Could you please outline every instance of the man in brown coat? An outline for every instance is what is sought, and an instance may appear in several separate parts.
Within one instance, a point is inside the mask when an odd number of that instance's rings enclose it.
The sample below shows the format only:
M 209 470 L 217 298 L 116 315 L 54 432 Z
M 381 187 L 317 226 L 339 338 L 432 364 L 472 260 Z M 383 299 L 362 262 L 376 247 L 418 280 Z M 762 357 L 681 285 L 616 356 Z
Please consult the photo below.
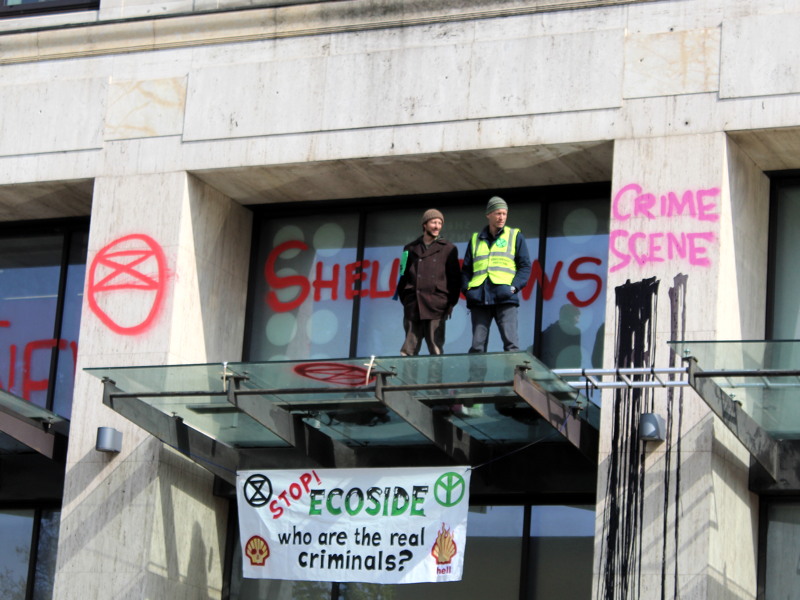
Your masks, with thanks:
M 405 356 L 417 355 L 424 337 L 431 356 L 442 354 L 445 341 L 445 322 L 459 298 L 461 280 L 457 249 L 454 245 L 440 237 L 444 221 L 443 213 L 436 209 L 429 209 L 423 214 L 422 223 L 423 235 L 404 247 L 401 276 L 397 288 L 397 293 L 404 306 L 404 326 L 406 337 L 400 353 Z

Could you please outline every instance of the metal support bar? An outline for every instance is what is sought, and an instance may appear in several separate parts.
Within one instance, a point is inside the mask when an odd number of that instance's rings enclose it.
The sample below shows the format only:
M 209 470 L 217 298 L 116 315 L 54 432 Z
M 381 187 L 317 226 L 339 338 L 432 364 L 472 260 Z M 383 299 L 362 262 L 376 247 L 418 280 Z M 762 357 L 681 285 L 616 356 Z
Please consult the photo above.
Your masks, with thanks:
M 660 376 L 685 376 L 688 372 L 687 367 L 667 367 L 659 368 L 653 367 L 645 368 L 640 367 L 636 368 L 593 369 L 573 368 L 553 369 L 553 373 L 562 378 L 581 378 L 577 381 L 564 381 L 576 390 L 586 389 L 587 385 L 591 389 L 649 388 L 676 387 L 688 387 L 689 383 L 684 379 L 664 379 Z M 612 377 L 611 381 L 605 380 L 604 377 Z
M 303 421 L 301 416 L 291 414 L 289 405 L 277 405 L 262 397 L 256 396 L 251 393 L 242 393 L 238 388 L 238 381 L 228 385 L 228 402 L 252 418 L 293 447 L 303 452 L 310 458 L 324 466 L 339 466 L 356 464 L 355 449 L 326 435 Z
M 63 462 L 66 456 L 66 437 L 55 432 L 44 423 L 32 420 L 25 417 L 0 410 L 0 431 L 48 458 Z
M 779 443 L 765 430 L 761 427 L 711 379 L 710 372 L 704 372 L 698 367 L 696 359 L 689 357 L 683 360 L 688 363 L 689 383 L 710 408 L 734 434 L 750 453 L 753 458 L 763 467 L 768 475 L 775 481 L 778 477 L 778 471 Z
M 180 417 L 167 415 L 159 410 L 154 409 L 144 402 L 127 394 L 124 399 L 115 397 L 120 391 L 111 379 L 103 379 L 104 386 L 103 403 L 131 421 L 166 444 L 174 448 L 213 474 L 235 485 L 239 456 L 235 449 L 186 425 Z
M 458 463 L 471 465 L 479 463 L 488 458 L 489 453 L 485 445 L 474 438 L 441 415 L 436 414 L 432 409 L 414 398 L 409 392 L 392 386 L 388 386 L 386 382 L 387 374 L 381 374 L 377 380 L 375 394 L 379 401 L 403 419 L 440 449 L 446 453 Z
M 541 416 L 571 443 L 585 455 L 593 464 L 597 462 L 598 456 L 599 434 L 589 423 L 579 418 L 573 409 L 565 405 L 543 389 L 539 384 L 527 377 L 526 367 L 518 366 L 515 371 L 514 384 L 514 391 Z

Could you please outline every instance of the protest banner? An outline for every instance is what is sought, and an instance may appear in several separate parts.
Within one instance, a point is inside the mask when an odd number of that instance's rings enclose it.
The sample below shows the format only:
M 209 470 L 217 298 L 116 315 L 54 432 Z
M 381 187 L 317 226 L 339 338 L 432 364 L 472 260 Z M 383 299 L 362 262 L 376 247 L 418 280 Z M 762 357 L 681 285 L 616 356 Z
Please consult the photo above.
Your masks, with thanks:
M 237 472 L 237 498 L 244 577 L 312 581 L 366 582 L 387 584 L 454 581 L 461 580 L 465 548 L 470 476 L 469 467 L 370 469 L 247 470 Z

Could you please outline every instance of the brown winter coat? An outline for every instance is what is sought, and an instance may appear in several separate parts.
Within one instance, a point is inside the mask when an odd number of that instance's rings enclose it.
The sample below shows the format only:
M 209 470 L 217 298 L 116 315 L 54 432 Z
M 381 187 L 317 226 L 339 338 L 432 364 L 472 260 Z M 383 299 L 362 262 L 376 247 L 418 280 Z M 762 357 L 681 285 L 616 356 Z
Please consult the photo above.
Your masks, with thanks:
M 426 249 L 421 237 L 404 247 L 404 251 L 408 251 L 405 271 L 398 283 L 398 295 L 404 306 L 405 318 L 413 320 L 431 320 L 445 318 L 451 309 L 458 301 L 461 283 L 460 269 L 457 249 L 452 243 L 440 238 L 436 240 Z

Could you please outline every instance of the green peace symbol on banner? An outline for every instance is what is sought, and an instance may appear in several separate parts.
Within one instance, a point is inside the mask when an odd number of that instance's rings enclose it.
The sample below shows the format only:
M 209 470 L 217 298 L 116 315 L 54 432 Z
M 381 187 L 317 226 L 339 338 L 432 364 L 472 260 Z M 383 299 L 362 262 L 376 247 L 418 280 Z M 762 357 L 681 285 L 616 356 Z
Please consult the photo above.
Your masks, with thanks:
M 463 498 L 466 492 L 466 485 L 463 477 L 457 473 L 453 472 L 448 472 L 439 477 L 434 486 L 434 497 L 438 504 L 445 507 L 451 507 L 457 505 Z

